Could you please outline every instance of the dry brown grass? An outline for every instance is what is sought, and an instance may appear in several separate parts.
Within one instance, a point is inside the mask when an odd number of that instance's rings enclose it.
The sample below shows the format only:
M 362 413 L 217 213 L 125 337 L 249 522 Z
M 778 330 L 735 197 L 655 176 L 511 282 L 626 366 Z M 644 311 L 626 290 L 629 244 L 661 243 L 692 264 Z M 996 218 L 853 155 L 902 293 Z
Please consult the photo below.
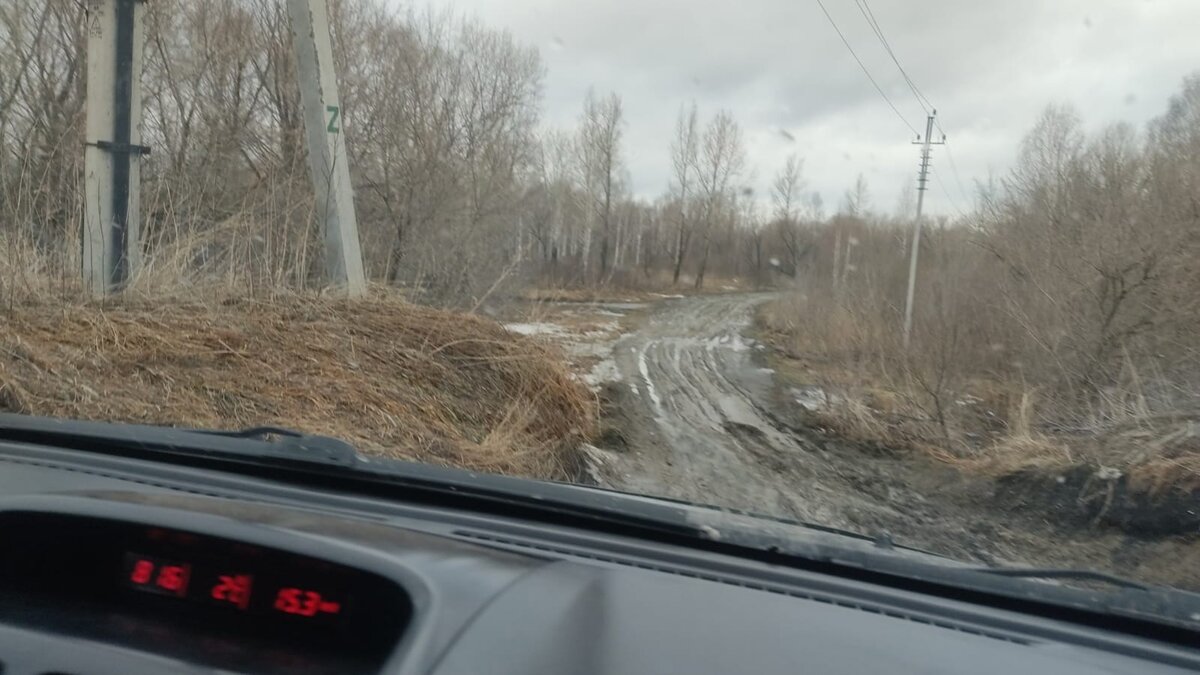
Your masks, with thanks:
M 1184 495 L 1200 492 L 1200 425 L 1194 415 L 1154 413 L 1141 390 L 1134 386 L 1105 391 L 1075 428 L 1063 429 L 1045 424 L 1046 406 L 1061 405 L 1061 401 L 1046 401 L 1034 385 L 990 375 L 986 370 L 960 375 L 943 396 L 949 403 L 949 423 L 944 430 L 932 417 L 927 395 L 904 374 L 906 365 L 894 345 L 879 337 L 886 330 L 879 319 L 830 302 L 827 311 L 815 311 L 822 301 L 793 294 L 765 306 L 758 316 L 760 336 L 774 347 L 773 366 L 788 383 L 819 387 L 832 397 L 830 406 L 813 414 L 816 423 L 848 441 L 882 445 L 901 452 L 907 451 L 967 471 L 995 477 L 1027 472 L 1056 476 L 1080 467 L 1127 476 L 1132 493 L 1157 497 L 1173 491 Z
M 997 478 L 1025 472 L 1055 477 L 1084 466 L 1089 472 L 1108 471 L 1127 478 L 1131 494 L 1158 497 L 1172 492 L 1190 496 L 1200 489 L 1200 423 L 1186 413 L 1153 413 L 1140 389 L 1132 387 L 1107 391 L 1073 429 L 1058 429 L 1044 423 L 1046 400 L 1028 383 L 1002 379 L 983 371 L 960 377 L 945 398 L 953 404 L 947 431 L 933 421 L 912 378 L 901 377 L 905 363 L 886 340 L 877 339 L 883 325 L 869 316 L 829 302 L 822 312 L 820 300 L 794 294 L 764 306 L 757 319 L 761 338 L 774 347 L 772 364 L 786 382 L 819 387 L 832 396 L 830 406 L 810 415 L 814 423 L 850 442 L 869 443 L 939 461 L 965 471 Z
M 351 301 L 292 294 L 261 301 L 235 297 L 207 302 L 127 299 L 107 306 L 77 302 L 12 305 L 0 319 L 0 409 L 39 415 L 218 428 L 271 424 L 344 438 L 366 452 L 487 471 L 547 478 L 567 478 L 573 470 L 573 446 L 593 432 L 596 414 L 590 393 L 574 381 L 558 356 L 535 342 L 511 334 L 490 320 L 411 305 L 394 293 L 376 290 L 367 299 Z

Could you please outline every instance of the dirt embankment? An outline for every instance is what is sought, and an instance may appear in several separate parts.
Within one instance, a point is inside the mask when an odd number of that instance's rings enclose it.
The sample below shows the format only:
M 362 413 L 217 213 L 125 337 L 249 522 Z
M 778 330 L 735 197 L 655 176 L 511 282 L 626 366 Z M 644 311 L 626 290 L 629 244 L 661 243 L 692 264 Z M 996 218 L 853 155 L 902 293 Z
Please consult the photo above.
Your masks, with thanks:
M 571 376 L 558 353 L 486 319 L 414 306 L 393 295 L 377 294 L 368 299 L 351 301 L 292 296 L 278 301 L 237 300 L 212 304 L 130 303 L 106 307 L 91 305 L 17 306 L 0 319 L 0 410 L 51 416 L 214 428 L 278 425 L 346 439 L 366 452 L 503 473 L 562 479 L 577 473 L 576 444 L 595 432 L 595 398 Z

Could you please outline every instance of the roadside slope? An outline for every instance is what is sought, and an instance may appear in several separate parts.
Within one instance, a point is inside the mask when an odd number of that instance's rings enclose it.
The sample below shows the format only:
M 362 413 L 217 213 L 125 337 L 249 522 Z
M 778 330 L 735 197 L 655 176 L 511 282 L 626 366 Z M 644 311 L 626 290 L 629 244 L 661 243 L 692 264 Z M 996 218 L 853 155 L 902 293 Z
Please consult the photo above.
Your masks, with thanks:
M 591 434 L 595 419 L 593 397 L 572 378 L 559 355 L 486 319 L 414 306 L 391 294 L 377 294 L 367 299 L 351 301 L 289 296 L 277 301 L 234 300 L 215 304 L 128 303 L 103 308 L 95 305 L 34 305 L 13 307 L 0 323 L 0 410 L 50 416 L 216 428 L 275 425 L 344 438 L 366 452 L 481 470 L 564 480 L 575 473 L 575 445 Z

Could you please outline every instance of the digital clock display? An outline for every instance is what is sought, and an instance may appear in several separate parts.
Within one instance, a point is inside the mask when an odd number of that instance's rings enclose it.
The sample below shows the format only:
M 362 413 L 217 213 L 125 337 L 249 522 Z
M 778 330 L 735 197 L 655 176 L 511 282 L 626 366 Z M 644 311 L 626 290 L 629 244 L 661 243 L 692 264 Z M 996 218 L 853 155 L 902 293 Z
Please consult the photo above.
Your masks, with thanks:
M 346 599 L 337 589 L 275 577 L 263 570 L 252 569 L 234 564 L 220 564 L 150 555 L 138 552 L 126 552 L 121 580 L 128 587 L 144 593 L 177 598 L 190 602 L 225 608 L 246 613 L 288 616 L 310 621 L 333 618 L 343 613 Z
M 412 599 L 401 585 L 383 575 L 338 559 L 353 555 L 329 540 L 276 530 L 271 536 L 291 546 L 279 548 L 252 540 L 230 538 L 148 524 L 68 514 L 17 511 L 0 513 L 0 538 L 6 553 L 0 560 L 0 623 L 69 634 L 96 644 L 112 644 L 205 666 L 215 672 L 303 673 L 324 675 L 379 672 L 413 615 Z

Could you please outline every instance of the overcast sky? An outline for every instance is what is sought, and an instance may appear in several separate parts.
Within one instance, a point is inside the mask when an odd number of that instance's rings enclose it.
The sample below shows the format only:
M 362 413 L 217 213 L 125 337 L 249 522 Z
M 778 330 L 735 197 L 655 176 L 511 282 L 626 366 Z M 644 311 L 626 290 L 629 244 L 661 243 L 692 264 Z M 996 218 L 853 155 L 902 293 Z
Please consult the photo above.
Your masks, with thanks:
M 874 210 L 893 212 L 903 183 L 915 176 L 918 154 L 911 132 L 875 91 L 825 18 L 816 0 L 434 0 L 511 32 L 517 39 L 538 48 L 547 67 L 544 113 L 548 126 L 574 127 L 588 87 L 622 96 L 627 118 L 625 155 L 636 195 L 652 198 L 664 193 L 669 181 L 668 143 L 679 107 L 695 99 L 705 119 L 721 108 L 731 110 L 744 129 L 751 173 L 745 180 L 762 195 L 789 152 L 803 156 L 808 187 L 821 193 L 828 211 L 835 209 L 859 172 L 867 176 Z M 951 197 L 963 209 L 970 203 L 973 181 L 1010 167 L 1017 144 L 1046 104 L 1059 101 L 1076 105 L 1090 129 L 1123 119 L 1140 125 L 1161 113 L 1186 74 L 1200 69 L 1200 0 L 868 0 L 899 61 L 938 110 L 961 180 L 961 188 L 942 151 L 935 152 L 934 165 Z M 924 131 L 924 114 L 853 0 L 822 0 L 850 43 L 908 122 Z M 949 214 L 955 210 L 935 181 L 927 195 L 927 212 Z

